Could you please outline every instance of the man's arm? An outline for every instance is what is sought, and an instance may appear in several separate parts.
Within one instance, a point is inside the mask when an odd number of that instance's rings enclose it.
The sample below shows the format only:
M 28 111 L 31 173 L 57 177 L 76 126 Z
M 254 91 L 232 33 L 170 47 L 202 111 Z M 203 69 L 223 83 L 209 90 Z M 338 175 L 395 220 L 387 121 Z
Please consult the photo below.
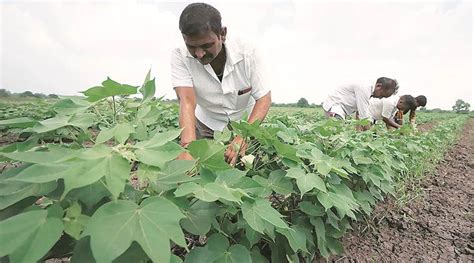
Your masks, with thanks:
M 271 105 L 271 90 L 267 94 L 257 100 L 251 113 L 248 119 L 248 123 L 252 123 L 258 120 L 262 122 L 265 118 Z M 242 137 L 236 136 L 228 147 L 225 153 L 225 160 L 233 166 L 236 163 L 238 155 L 242 155 L 246 152 L 247 145 Z M 238 147 L 239 151 L 238 152 L 234 150 L 234 146 Z
M 187 147 L 192 141 L 196 140 L 195 125 L 196 120 L 195 115 L 196 99 L 193 87 L 176 87 L 175 91 L 177 95 L 179 103 L 179 125 L 182 130 L 181 134 L 180 143 L 182 147 Z M 179 156 L 178 159 L 193 159 L 189 153 L 185 152 Z
M 412 123 L 412 126 L 415 122 L 416 115 L 415 111 L 417 110 L 410 110 L 409 121 L 411 125 Z
M 385 117 L 383 117 L 383 120 L 387 126 L 388 127 L 400 128 L 402 126 L 398 124 L 393 120 L 393 119 Z
M 268 112 L 271 105 L 271 91 L 270 91 L 265 95 L 257 100 L 251 113 L 248 119 L 248 123 L 252 123 L 257 120 L 263 121 L 265 118 Z

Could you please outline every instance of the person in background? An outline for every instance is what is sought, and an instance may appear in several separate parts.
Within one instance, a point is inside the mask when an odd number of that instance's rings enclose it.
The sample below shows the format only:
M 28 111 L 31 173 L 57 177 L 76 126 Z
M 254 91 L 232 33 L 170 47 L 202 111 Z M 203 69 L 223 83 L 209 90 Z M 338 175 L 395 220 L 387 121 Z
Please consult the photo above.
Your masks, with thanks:
M 180 138 L 182 147 L 186 148 L 191 142 L 197 139 L 207 138 L 212 139 L 215 131 L 222 131 L 232 121 L 240 120 L 245 114 L 249 113 L 248 122 L 263 121 L 266 116 L 271 104 L 271 94 L 269 86 L 265 82 L 265 76 L 260 56 L 254 47 L 237 40 L 227 39 L 227 28 L 222 26 L 220 12 L 212 6 L 204 3 L 194 3 L 187 6 L 182 12 L 179 19 L 179 28 L 182 34 L 185 46 L 176 49 L 172 52 L 171 65 L 172 84 L 179 100 L 179 124 L 182 129 Z M 238 154 L 245 154 L 246 145 L 242 137 L 236 136 L 228 147 L 225 153 L 225 158 L 231 165 L 235 164 Z M 183 152 L 177 159 L 192 159 L 192 156 L 187 152 Z
M 371 98 L 369 107 L 370 119 L 373 125 L 379 120 L 383 120 L 387 127 L 388 128 L 400 128 L 401 124 L 397 123 L 395 120 L 395 116 L 397 112 L 403 112 L 407 111 L 411 109 L 416 106 L 416 101 L 414 97 L 410 95 L 405 95 L 401 96 L 392 96 L 388 98 L 379 99 L 375 98 Z
M 378 78 L 374 86 L 370 86 L 350 85 L 342 86 L 334 90 L 326 99 L 323 103 L 323 108 L 327 117 L 333 117 L 337 119 L 344 119 L 351 114 L 356 113 L 356 118 L 361 119 L 366 119 L 370 117 L 369 110 L 369 100 L 371 97 L 378 98 L 385 98 L 389 97 L 397 91 L 399 87 L 398 82 L 394 79 L 382 77 Z
M 409 121 L 411 125 L 415 125 L 415 122 L 416 116 L 415 112 L 418 107 L 425 107 L 427 102 L 427 100 L 426 96 L 422 95 L 418 95 L 420 96 L 415 97 L 415 105 L 411 108 L 405 111 L 398 111 L 395 117 L 395 121 L 400 125 L 403 125 L 403 116 L 410 110 Z

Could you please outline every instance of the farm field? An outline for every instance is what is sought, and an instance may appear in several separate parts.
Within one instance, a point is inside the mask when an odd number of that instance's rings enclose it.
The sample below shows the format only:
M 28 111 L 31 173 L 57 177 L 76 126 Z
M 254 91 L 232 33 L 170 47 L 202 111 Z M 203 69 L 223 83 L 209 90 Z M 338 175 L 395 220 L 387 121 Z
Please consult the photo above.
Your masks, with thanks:
M 404 126 L 398 130 L 387 130 L 381 123 L 364 132 L 357 132 L 355 126 L 363 121 L 342 122 L 324 118 L 322 108 L 296 108 L 272 107 L 265 123 L 234 122 L 231 130 L 216 134 L 214 141 L 197 140 L 184 149 L 179 146 L 178 107 L 155 99 L 155 83 L 148 75 L 142 85 L 132 86 L 106 79 L 101 85 L 84 91 L 84 96 L 50 100 L 0 101 L 0 243 L 0 257 L 11 262 L 59 261 L 67 262 L 315 262 L 328 260 L 423 261 L 470 261 L 473 254 L 473 132 L 474 119 L 467 114 L 422 112 L 417 114 L 417 127 Z M 224 150 L 235 133 L 246 138 L 250 146 L 234 168 L 224 161 Z M 176 160 L 177 155 L 186 150 L 190 152 L 195 161 Z

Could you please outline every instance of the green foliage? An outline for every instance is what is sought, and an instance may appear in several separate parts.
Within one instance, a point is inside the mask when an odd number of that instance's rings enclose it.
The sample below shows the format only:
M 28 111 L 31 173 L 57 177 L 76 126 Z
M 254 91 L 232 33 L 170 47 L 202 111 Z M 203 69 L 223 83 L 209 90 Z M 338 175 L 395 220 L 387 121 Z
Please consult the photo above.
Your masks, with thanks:
M 264 124 L 241 121 L 232 123 L 232 129 L 219 134 L 216 141 L 198 140 L 191 143 L 187 150 L 196 160 L 190 161 L 174 159 L 184 150 L 176 141 L 181 131 L 177 127 L 177 108 L 154 98 L 155 82 L 148 73 L 141 87 L 120 84 L 110 79 L 84 92 L 87 98 L 65 98 L 50 105 L 55 114 L 45 119 L 18 116 L 0 122 L 0 126 L 30 137 L 26 141 L 0 148 L 0 159 L 20 166 L 8 169 L 0 175 L 0 257 L 7 257 L 12 262 L 33 262 L 54 257 L 72 256 L 71 262 L 210 262 L 312 262 L 315 252 L 324 257 L 341 253 L 343 248 L 339 240 L 350 227 L 350 223 L 371 212 L 377 201 L 398 191 L 398 184 L 407 178 L 411 171 L 441 152 L 454 137 L 465 117 L 452 118 L 428 133 L 419 133 L 408 127 L 393 132 L 379 126 L 367 132 L 355 132 L 354 124 L 322 119 L 307 112 L 271 115 Z M 234 168 L 224 162 L 224 153 L 231 136 L 237 134 L 246 138 L 249 145 L 246 155 Z M 70 142 L 46 140 L 52 137 L 71 138 Z M 142 99 L 126 98 L 138 92 L 142 94 Z M 60 254 L 57 247 L 64 248 Z
M 469 112 L 470 104 L 460 99 L 458 99 L 455 104 L 452 108 L 456 113 L 467 113 Z

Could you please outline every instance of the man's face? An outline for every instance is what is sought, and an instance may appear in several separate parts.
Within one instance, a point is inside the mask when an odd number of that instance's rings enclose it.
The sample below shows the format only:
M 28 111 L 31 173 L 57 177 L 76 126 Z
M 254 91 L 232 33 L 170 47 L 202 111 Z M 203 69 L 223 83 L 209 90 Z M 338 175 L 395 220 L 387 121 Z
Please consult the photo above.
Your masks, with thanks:
M 406 103 L 405 98 L 401 97 L 398 101 L 397 105 L 397 109 L 403 111 L 409 110 L 408 109 L 408 105 Z
M 391 96 L 394 92 L 394 90 L 392 89 L 383 89 L 381 84 L 376 84 L 376 86 L 374 90 L 373 97 L 378 98 L 387 98 Z
M 211 31 L 194 36 L 189 36 L 182 34 L 183 38 L 188 50 L 193 57 L 197 59 L 201 64 L 205 65 L 211 63 L 219 53 L 222 49 L 225 39 L 225 35 L 218 36 L 215 32 Z

